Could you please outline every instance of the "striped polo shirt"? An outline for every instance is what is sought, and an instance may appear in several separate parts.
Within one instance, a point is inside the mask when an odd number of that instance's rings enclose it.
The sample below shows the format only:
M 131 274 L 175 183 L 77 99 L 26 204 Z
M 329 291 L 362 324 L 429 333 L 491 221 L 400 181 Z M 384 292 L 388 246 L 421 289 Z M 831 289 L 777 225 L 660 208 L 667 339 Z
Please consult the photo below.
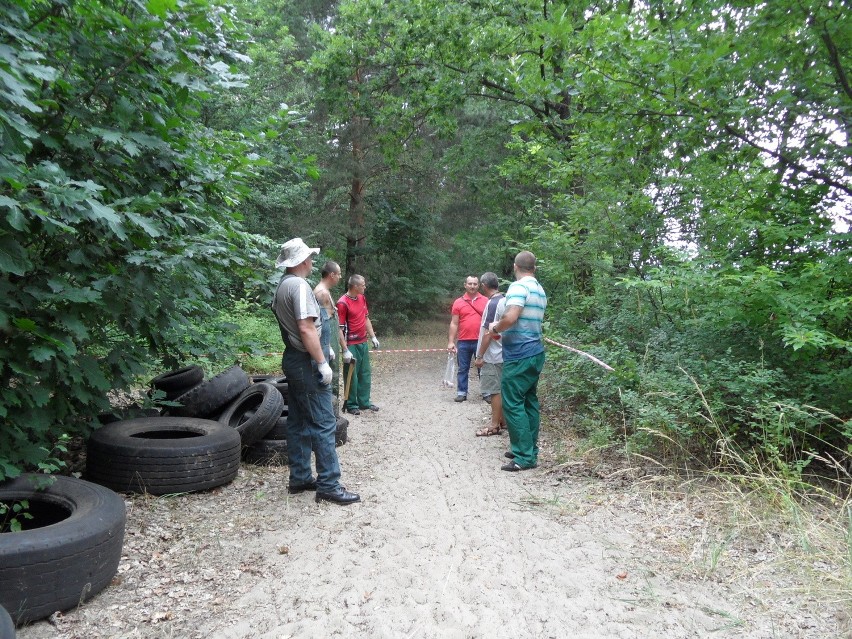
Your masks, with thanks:
M 542 323 L 547 303 L 547 297 L 539 282 L 532 276 L 525 276 L 510 285 L 505 297 L 506 308 L 513 306 L 521 306 L 521 312 L 517 321 L 502 333 L 503 357 L 504 361 L 510 361 L 522 359 L 538 355 L 544 351 L 544 345 L 542 337 Z

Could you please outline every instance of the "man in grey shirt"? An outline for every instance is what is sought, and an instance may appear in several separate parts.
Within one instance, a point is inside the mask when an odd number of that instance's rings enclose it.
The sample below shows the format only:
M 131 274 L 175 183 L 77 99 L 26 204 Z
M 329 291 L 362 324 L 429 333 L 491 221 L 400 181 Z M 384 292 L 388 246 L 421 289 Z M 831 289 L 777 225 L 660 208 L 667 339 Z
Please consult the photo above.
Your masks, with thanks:
M 491 322 L 499 321 L 505 311 L 505 297 L 498 291 L 499 283 L 496 273 L 486 271 L 479 280 L 484 295 L 489 300 L 483 315 L 474 363 L 480 371 L 480 389 L 483 399 L 491 404 L 491 426 L 482 428 L 476 432 L 476 436 L 488 436 L 500 434 L 504 423 L 502 407 L 501 385 L 503 360 L 501 343 L 498 339 L 494 339 L 488 334 L 487 329 Z
M 316 490 L 316 502 L 327 501 L 343 505 L 360 501 L 360 495 L 347 491 L 340 483 L 340 468 L 335 446 L 336 420 L 333 408 L 331 388 L 332 371 L 322 347 L 322 336 L 332 330 L 327 319 L 323 320 L 317 300 L 308 282 L 304 279 L 312 270 L 313 257 L 321 249 L 308 247 L 299 237 L 284 243 L 275 265 L 286 270 L 277 288 L 271 305 L 278 322 L 285 348 L 282 360 L 282 368 L 288 383 L 287 449 L 290 469 L 288 492 L 294 494 Z M 313 479 L 311 467 L 311 452 L 315 455 L 317 477 Z

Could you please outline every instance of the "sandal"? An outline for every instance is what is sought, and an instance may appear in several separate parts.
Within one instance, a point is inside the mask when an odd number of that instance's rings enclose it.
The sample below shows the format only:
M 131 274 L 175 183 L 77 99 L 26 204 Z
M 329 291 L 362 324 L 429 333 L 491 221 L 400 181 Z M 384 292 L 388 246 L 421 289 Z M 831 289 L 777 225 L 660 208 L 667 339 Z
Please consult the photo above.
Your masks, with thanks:
M 499 435 L 501 431 L 499 427 L 495 429 L 489 428 L 483 428 L 475 432 L 476 437 L 488 436 Z

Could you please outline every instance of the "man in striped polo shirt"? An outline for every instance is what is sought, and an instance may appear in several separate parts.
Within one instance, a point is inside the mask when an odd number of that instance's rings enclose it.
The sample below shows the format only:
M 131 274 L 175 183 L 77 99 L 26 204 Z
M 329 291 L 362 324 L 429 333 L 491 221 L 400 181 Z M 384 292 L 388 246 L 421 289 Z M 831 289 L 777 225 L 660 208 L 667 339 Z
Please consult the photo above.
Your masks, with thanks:
M 505 297 L 506 310 L 502 318 L 488 327 L 493 338 L 501 338 L 503 349 L 503 370 L 501 388 L 504 416 L 509 430 L 511 449 L 507 454 L 511 461 L 502 466 L 502 470 L 513 472 L 537 467 L 539 429 L 540 421 L 537 385 L 545 360 L 542 332 L 542 322 L 547 303 L 546 293 L 534 276 L 536 268 L 536 258 L 530 251 L 521 251 L 514 260 L 515 281 L 510 286 Z

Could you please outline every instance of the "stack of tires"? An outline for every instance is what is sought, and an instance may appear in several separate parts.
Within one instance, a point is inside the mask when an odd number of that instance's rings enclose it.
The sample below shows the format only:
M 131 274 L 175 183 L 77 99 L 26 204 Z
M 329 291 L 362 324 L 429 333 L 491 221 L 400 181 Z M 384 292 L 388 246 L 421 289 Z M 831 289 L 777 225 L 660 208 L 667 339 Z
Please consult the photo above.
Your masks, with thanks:
M 240 460 L 254 465 L 287 465 L 286 437 L 288 384 L 285 377 L 267 375 L 250 377 L 236 364 L 206 381 L 200 366 L 189 366 L 165 373 L 150 380 L 157 397 L 166 399 L 163 415 L 113 421 L 95 431 L 88 441 L 86 478 L 120 492 L 145 492 L 156 495 L 201 491 L 228 483 L 236 477 Z M 348 420 L 337 417 L 336 445 L 343 445 L 347 440 Z
M 284 402 L 282 411 L 272 428 L 260 439 L 244 448 L 243 459 L 246 463 L 261 465 L 286 465 L 288 460 L 286 444 L 288 407 L 288 385 L 285 376 L 260 375 L 250 377 L 253 385 L 266 384 L 274 386 L 283 398 Z M 338 415 L 336 426 L 336 447 L 345 444 L 348 438 L 348 420 Z M 220 417 L 220 422 L 224 418 Z
M 273 386 L 282 399 L 282 408 L 273 425 L 262 437 L 254 441 L 243 450 L 243 460 L 250 464 L 270 466 L 285 466 L 288 462 L 286 442 L 288 409 L 287 402 L 288 386 L 285 376 L 260 375 L 251 377 L 252 384 L 257 385 Z
M 155 495 L 201 491 L 228 483 L 237 476 L 242 444 L 239 431 L 215 420 L 221 411 L 250 385 L 249 376 L 238 366 L 233 366 L 206 381 L 200 366 L 190 366 L 155 377 L 152 381 L 153 389 L 164 393 L 170 404 L 161 416 L 121 420 L 106 424 L 91 435 L 87 445 L 86 478 L 119 492 L 144 492 Z

